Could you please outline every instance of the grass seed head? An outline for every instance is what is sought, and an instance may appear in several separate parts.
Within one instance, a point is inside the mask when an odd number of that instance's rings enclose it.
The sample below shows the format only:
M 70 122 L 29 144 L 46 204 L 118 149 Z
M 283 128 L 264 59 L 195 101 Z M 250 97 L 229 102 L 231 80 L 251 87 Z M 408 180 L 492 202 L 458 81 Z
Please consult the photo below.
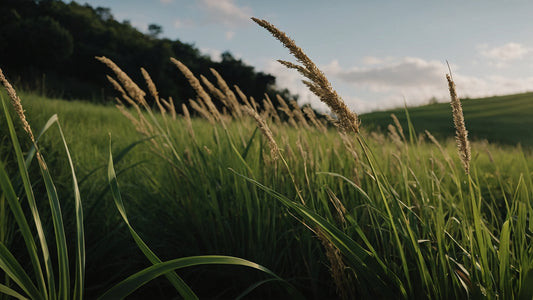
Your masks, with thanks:
M 339 120 L 340 128 L 345 131 L 358 133 L 360 123 L 357 115 L 349 109 L 342 99 L 332 87 L 326 76 L 324 74 L 294 41 L 283 32 L 267 21 L 255 18 L 252 18 L 252 20 L 267 30 L 287 48 L 290 52 L 302 65 L 301 66 L 288 62 L 282 61 L 281 63 L 287 67 L 298 70 L 307 80 L 302 81 L 314 94 L 318 96 L 321 101 L 328 105 L 332 112 L 336 114 Z
M 468 138 L 468 132 L 466 129 L 462 107 L 460 100 L 457 95 L 456 88 L 455 84 L 450 75 L 447 74 L 446 76 L 448 83 L 450 94 L 452 111 L 454 123 L 456 130 L 456 140 L 457 142 L 459 155 L 466 173 L 469 174 L 469 163 L 471 158 L 470 145 Z
M 247 107 L 243 107 L 243 109 L 246 113 L 254 118 L 260 131 L 266 138 L 269 144 L 270 149 L 272 158 L 275 160 L 280 156 L 280 150 L 273 136 L 272 132 L 269 127 L 266 123 L 259 115 L 255 110 L 250 107 L 245 106 Z
M 162 115 L 165 116 L 166 111 L 164 107 L 162 105 L 160 101 L 158 92 L 156 87 L 148 72 L 143 68 L 141 68 L 141 72 L 146 82 L 149 91 L 152 96 L 155 100 L 158 107 L 159 108 Z
M 216 107 L 213 103 L 210 96 L 208 94 L 204 89 L 199 81 L 190 70 L 190 69 L 178 60 L 174 58 L 169 58 L 178 68 L 183 74 L 189 82 L 189 83 L 197 93 L 200 98 L 206 105 L 209 112 L 216 121 L 221 121 L 220 113 Z
M 27 121 L 20 99 L 17 94 L 15 90 L 10 83 L 6 78 L 0 68 L 0 81 L 5 88 L 10 98 L 15 111 L 17 114 L 23 125 L 23 129 L 28 133 L 32 142 L 36 142 L 31 127 Z
M 119 81 L 130 96 L 132 98 L 144 107 L 148 107 L 148 106 L 144 98 L 146 94 L 129 76 L 116 65 L 113 61 L 106 57 L 102 56 L 103 57 L 94 57 L 98 60 L 106 65 L 114 72 L 117 77 Z

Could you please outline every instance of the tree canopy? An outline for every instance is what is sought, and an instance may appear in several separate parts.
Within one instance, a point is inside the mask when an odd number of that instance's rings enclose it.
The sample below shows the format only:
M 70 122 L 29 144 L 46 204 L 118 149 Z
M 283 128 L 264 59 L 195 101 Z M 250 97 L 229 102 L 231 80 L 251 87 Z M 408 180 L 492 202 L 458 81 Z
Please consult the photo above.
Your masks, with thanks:
M 187 81 L 169 61 L 169 57 L 175 57 L 189 67 L 193 73 L 211 78 L 209 68 L 215 68 L 230 85 L 237 84 L 248 95 L 261 100 L 265 92 L 273 97 L 276 92 L 288 98 L 296 98 L 287 91 L 276 88 L 276 78 L 272 75 L 259 72 L 228 52 L 223 53 L 221 61 L 215 62 L 208 56 L 203 54 L 193 45 L 160 37 L 163 29 L 159 24 L 150 24 L 147 33 L 143 33 L 133 27 L 129 21 L 116 21 L 109 8 L 99 7 L 94 8 L 87 4 L 83 5 L 73 2 L 67 3 L 57 0 L 1 0 L 0 6 L 0 66 L 20 88 L 38 89 L 66 99 L 83 99 L 95 101 L 106 101 L 116 94 L 106 81 L 105 76 L 108 72 L 105 66 L 95 60 L 94 56 L 106 56 L 114 61 L 137 82 L 143 82 L 139 68 L 143 67 L 149 72 L 161 95 L 172 96 L 176 102 L 183 102 L 196 96 Z

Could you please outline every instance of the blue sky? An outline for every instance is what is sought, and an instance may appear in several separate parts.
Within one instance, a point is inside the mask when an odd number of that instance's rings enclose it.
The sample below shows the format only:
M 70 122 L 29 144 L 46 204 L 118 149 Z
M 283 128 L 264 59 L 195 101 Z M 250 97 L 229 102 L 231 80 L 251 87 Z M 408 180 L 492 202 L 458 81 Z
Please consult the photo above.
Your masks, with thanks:
M 404 101 L 409 105 L 426 104 L 432 96 L 441 101 L 447 100 L 446 59 L 450 64 L 461 97 L 477 97 L 533 91 L 533 1 L 483 1 L 479 0 L 455 1 L 350 1 L 344 0 L 310 1 L 174 0 L 82 0 L 77 2 L 98 6 L 109 7 L 117 20 L 128 20 L 140 30 L 146 32 L 148 24 L 155 23 L 163 26 L 163 36 L 192 44 L 216 60 L 222 52 L 228 50 L 258 70 L 274 74 L 278 79 L 278 85 L 299 94 L 301 104 L 308 103 L 319 109 L 326 109 L 300 82 L 300 75 L 279 65 L 275 59 L 293 60 L 286 49 L 265 31 L 250 20 L 252 16 L 268 20 L 289 35 L 325 73 L 344 100 L 355 112 L 360 113 L 403 105 Z

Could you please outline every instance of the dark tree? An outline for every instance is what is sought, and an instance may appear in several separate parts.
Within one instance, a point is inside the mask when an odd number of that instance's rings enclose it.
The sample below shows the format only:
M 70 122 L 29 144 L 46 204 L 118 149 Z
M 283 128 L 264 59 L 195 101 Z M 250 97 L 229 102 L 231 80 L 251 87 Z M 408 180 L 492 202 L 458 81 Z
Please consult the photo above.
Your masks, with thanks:
M 159 36 L 163 31 L 163 27 L 157 24 L 149 24 L 148 27 L 148 35 L 153 38 L 155 39 L 159 37 Z
M 203 54 L 193 45 L 174 40 L 160 38 L 164 28 L 157 24 L 150 24 L 146 34 L 136 30 L 127 19 L 120 22 L 115 20 L 110 9 L 102 7 L 94 8 L 87 4 L 83 5 L 73 2 L 66 3 L 58 0 L 0 0 L 0 66 L 11 79 L 27 88 L 37 88 L 34 83 L 46 80 L 47 91 L 56 96 L 69 99 L 73 98 L 103 101 L 112 100 L 116 93 L 107 81 L 105 76 L 110 70 L 95 60 L 94 56 L 105 56 L 113 60 L 141 86 L 144 81 L 138 68 L 143 67 L 149 71 L 162 97 L 172 96 L 178 104 L 196 96 L 186 79 L 168 59 L 173 57 L 183 62 L 198 76 L 202 74 L 210 79 L 214 80 L 209 68 L 214 68 L 223 76 L 230 86 L 237 84 L 247 95 L 252 96 L 260 102 L 265 92 L 275 101 L 275 92 L 294 99 L 287 90 L 280 90 L 275 87 L 275 77 L 255 70 L 228 52 L 223 53 L 221 62 L 213 62 L 209 56 Z

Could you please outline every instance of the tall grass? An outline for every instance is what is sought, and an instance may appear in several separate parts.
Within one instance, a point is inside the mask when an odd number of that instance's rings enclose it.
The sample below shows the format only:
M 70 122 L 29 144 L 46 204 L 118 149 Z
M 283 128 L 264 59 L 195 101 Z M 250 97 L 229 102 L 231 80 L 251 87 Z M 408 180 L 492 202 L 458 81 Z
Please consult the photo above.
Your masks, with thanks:
M 531 197 L 533 186 L 531 153 L 527 150 L 469 142 L 453 80 L 448 82 L 454 109 L 449 114 L 456 117 L 459 147 L 451 140 L 438 140 L 429 132 L 416 132 L 406 109 L 405 116 L 392 117 L 388 135 L 366 131 L 357 114 L 350 112 L 320 70 L 288 36 L 267 21 L 254 19 L 283 43 L 294 55 L 299 64 L 282 61 L 283 65 L 298 71 L 306 78 L 306 83 L 331 109 L 335 116 L 328 121 L 286 99 L 278 98 L 279 108 L 267 96 L 260 101 L 246 96 L 239 87 L 226 81 L 213 69 L 210 74 L 196 75 L 175 58 L 170 61 L 177 67 L 176 76 L 185 76 L 199 96 L 180 107 L 179 115 L 171 97 L 163 98 L 146 70 L 141 69 L 147 87 L 145 91 L 109 59 L 97 58 L 109 67 L 115 77 L 107 77 L 120 95 L 116 105 L 124 117 L 116 121 L 121 131 L 128 121 L 141 135 L 126 142 L 121 138 L 124 151 L 110 151 L 107 142 L 95 146 L 95 152 L 105 152 L 105 161 L 96 163 L 85 153 L 78 157 L 81 163 L 100 165 L 107 171 L 106 186 L 84 203 L 112 203 L 119 211 L 118 217 L 140 251 L 136 258 L 146 261 L 142 271 L 121 266 L 126 272 L 111 274 L 109 283 L 99 290 L 108 298 L 125 297 L 154 277 L 168 275 L 159 287 L 181 292 L 181 296 L 218 297 L 258 296 L 291 298 L 299 296 L 284 284 L 277 290 L 268 292 L 272 281 L 280 281 L 276 274 L 286 279 L 308 298 L 408 298 L 452 299 L 475 298 L 530 299 L 533 295 Z M 224 264 L 229 262 L 268 272 L 268 278 L 253 272 L 237 273 L 229 265 L 219 269 L 173 270 L 209 262 Z M 85 220 L 92 227 L 108 231 L 119 223 L 93 224 L 106 208 L 89 205 L 91 212 Z M 80 187 L 82 193 L 101 182 L 93 177 L 100 172 L 87 169 Z M 16 233 L 6 221 L 0 221 L 0 238 L 11 241 Z M 26 294 L 10 278 L 1 288 L 3 293 Z M 2 186 L 0 213 L 12 218 L 6 207 L 7 194 Z M 76 130 L 65 125 L 65 140 L 73 142 Z M 72 104 L 67 118 L 77 115 Z M 41 286 L 55 286 L 45 279 Z M 37 283 L 38 271 L 30 278 Z M 144 152 L 129 151 L 140 146 Z M 123 257 L 125 253 L 113 253 L 114 257 Z M 257 283 L 245 288 L 251 279 Z
M 0 97 L 2 108 L 17 161 L 18 176 L 10 175 L 4 163 L 0 161 L 1 212 L 2 218 L 0 248 L 0 269 L 5 277 L 0 284 L 0 294 L 19 299 L 83 299 L 85 291 L 85 262 L 86 258 L 84 221 L 82 203 L 73 162 L 57 114 L 50 118 L 39 135 L 35 136 L 28 122 L 20 99 L 0 68 L 0 81 L 7 91 L 16 115 L 21 122 L 33 145 L 25 158 L 10 113 L 2 94 Z M 162 262 L 147 245 L 132 227 L 125 210 L 118 184 L 114 167 L 114 160 L 110 150 L 108 166 L 108 181 L 115 204 L 128 228 L 136 244 L 152 265 L 126 278 L 106 291 L 99 299 L 123 299 L 158 276 L 165 275 L 180 296 L 186 299 L 198 299 L 195 292 L 173 271 L 187 267 L 217 264 L 224 265 L 242 266 L 262 271 L 273 277 L 265 282 L 282 281 L 289 294 L 299 299 L 300 294 L 278 276 L 265 267 L 244 259 L 228 256 L 218 255 L 185 257 Z M 61 201 L 47 164 L 38 144 L 39 137 L 56 123 L 66 153 L 73 185 L 73 193 L 75 212 L 75 239 L 74 260 L 69 259 L 69 251 Z M 53 228 L 54 247 L 49 247 L 50 233 L 46 228 L 38 202 L 42 196 L 35 191 L 31 182 L 29 169 L 34 156 L 37 160 L 46 191 Z M 7 234 L 18 235 L 24 240 L 26 255 L 30 258 L 31 271 L 26 270 L 23 255 L 10 249 L 12 237 Z M 12 179 L 19 176 L 22 180 L 23 193 L 18 196 L 16 190 L 20 188 L 14 185 Z M 22 200 L 27 200 L 33 223 L 32 227 L 24 209 Z M 240 296 L 246 295 L 264 282 L 260 282 L 245 290 Z M 129 145 L 119 156 L 130 150 L 135 145 Z M 39 249 L 36 242 L 33 231 L 37 231 Z M 9 206 L 11 215 L 7 215 L 5 201 Z M 8 221 L 15 220 L 16 227 Z M 55 260 L 51 257 L 54 253 L 58 256 Z M 71 279 L 71 269 L 75 270 Z
M 271 204 L 274 198 L 317 237 L 314 242 L 309 236 L 301 239 L 310 248 L 323 247 L 322 259 L 329 262 L 332 278 L 339 297 L 432 298 L 442 299 L 473 297 L 504 298 L 531 297 L 529 217 L 531 212 L 530 191 L 533 185 L 526 155 L 518 149 L 522 161 L 510 177 L 486 170 L 505 166 L 496 161 L 486 163 L 479 154 L 486 149 L 480 144 L 472 159 L 454 82 L 449 78 L 454 118 L 458 134 L 459 156 L 452 156 L 428 131 L 426 135 L 416 133 L 406 110 L 408 124 L 401 124 L 396 117 L 390 130 L 393 143 L 379 145 L 386 137 L 361 132 L 357 115 L 349 110 L 322 73 L 297 45 L 282 32 L 264 20 L 253 19 L 284 44 L 302 65 L 281 61 L 283 65 L 298 71 L 310 81 L 304 81 L 335 113 L 341 133 L 331 129 L 325 131 L 322 123 L 294 117 L 301 109 L 293 111 L 286 105 L 272 111 L 266 99 L 263 112 L 236 87 L 232 91 L 220 76 L 216 76 L 218 88 L 202 75 L 200 81 L 180 61 L 172 60 L 200 96 L 190 102 L 191 108 L 213 125 L 208 130 L 213 139 L 208 146 L 199 141 L 200 134 L 193 129 L 187 107 L 183 109 L 189 135 L 188 139 L 175 139 L 175 122 L 164 113 L 158 118 L 146 104 L 145 96 L 128 80 L 117 88 L 136 113 L 127 115 L 144 135 L 155 135 L 153 150 L 173 166 L 172 177 L 178 182 L 186 182 L 191 188 L 181 187 L 191 193 L 185 201 L 178 201 L 196 217 L 205 220 L 203 216 L 195 214 L 194 210 L 208 212 L 214 225 L 235 214 L 240 219 L 229 224 L 233 235 L 244 227 L 263 230 L 252 235 L 248 229 L 238 242 L 254 241 L 250 248 L 261 248 L 265 240 L 274 249 L 280 243 L 272 233 L 280 235 L 290 222 L 274 214 L 270 224 L 262 222 L 278 209 Z M 213 237 L 211 249 L 228 249 L 235 239 L 215 226 L 196 224 L 207 229 L 200 236 Z M 119 67 L 99 58 L 111 67 L 119 80 L 124 80 Z M 285 263 L 308 263 L 312 257 L 300 259 L 291 256 Z M 213 103 L 209 92 L 221 101 L 223 114 Z M 263 135 L 258 136 L 252 124 L 254 120 Z M 272 155 L 263 154 L 269 148 Z M 206 204 L 208 209 L 198 209 Z M 252 119 L 243 118 L 247 113 Z

